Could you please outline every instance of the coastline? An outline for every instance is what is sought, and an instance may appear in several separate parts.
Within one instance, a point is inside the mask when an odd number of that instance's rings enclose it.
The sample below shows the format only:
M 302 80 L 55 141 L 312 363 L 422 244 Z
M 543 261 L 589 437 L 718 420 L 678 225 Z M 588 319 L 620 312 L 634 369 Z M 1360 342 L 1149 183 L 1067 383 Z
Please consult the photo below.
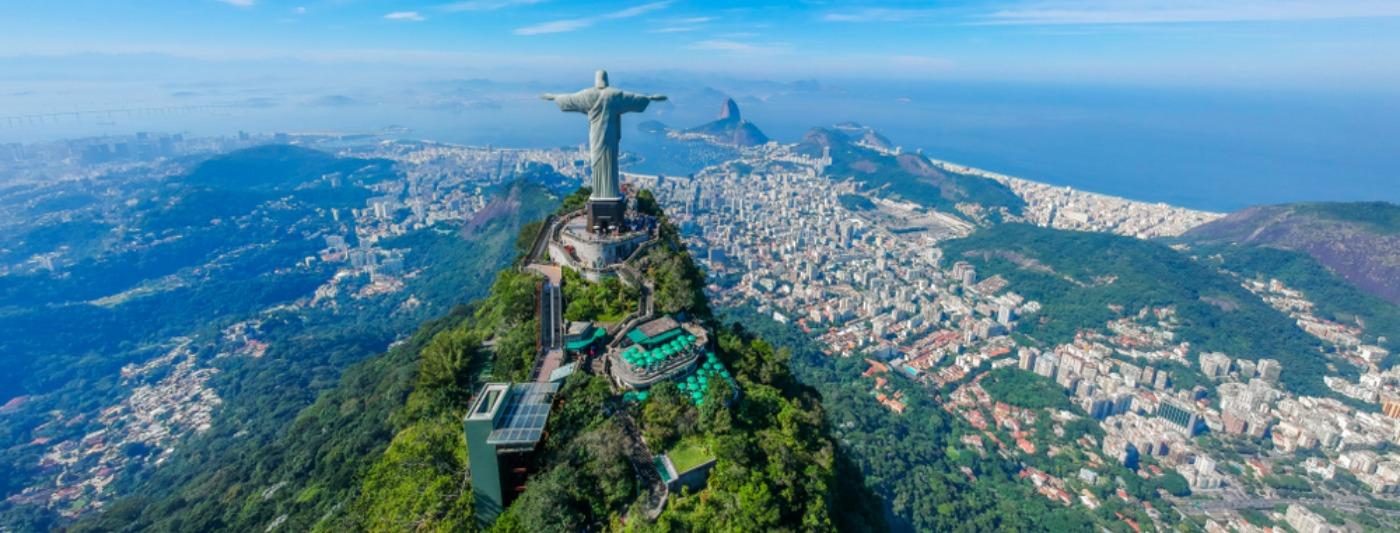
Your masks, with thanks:
M 1177 236 L 1192 228 L 1220 218 L 1227 214 L 1175 206 L 1160 202 L 1148 202 L 1049 184 L 989 171 L 948 161 L 929 158 L 931 163 L 942 170 L 994 180 L 1006 185 L 1026 202 L 1022 217 L 1025 222 L 1060 229 L 1107 232 L 1141 238 L 1152 238 Z

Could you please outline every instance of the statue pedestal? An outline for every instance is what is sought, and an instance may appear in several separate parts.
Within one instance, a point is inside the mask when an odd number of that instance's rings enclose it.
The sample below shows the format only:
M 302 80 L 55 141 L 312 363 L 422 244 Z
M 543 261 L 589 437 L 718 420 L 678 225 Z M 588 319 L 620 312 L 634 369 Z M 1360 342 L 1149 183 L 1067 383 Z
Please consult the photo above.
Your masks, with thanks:
M 597 229 L 597 231 L 606 231 L 609 226 L 620 228 L 624 227 L 624 222 L 626 203 L 625 197 L 615 199 L 590 199 L 587 204 L 588 222 L 589 229 Z
M 624 261 L 654 236 L 651 229 L 636 229 L 626 232 L 606 234 L 593 232 L 588 225 L 588 216 L 581 214 L 568 219 L 549 242 L 549 256 L 554 263 L 577 271 L 587 280 L 596 282 L 615 274 L 611 267 Z

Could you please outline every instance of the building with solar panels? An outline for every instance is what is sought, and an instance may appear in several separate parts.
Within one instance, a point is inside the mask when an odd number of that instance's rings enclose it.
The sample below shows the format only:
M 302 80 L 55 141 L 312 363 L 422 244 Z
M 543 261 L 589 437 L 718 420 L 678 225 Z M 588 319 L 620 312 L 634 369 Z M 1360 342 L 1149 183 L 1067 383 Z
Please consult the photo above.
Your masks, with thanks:
M 477 518 L 484 523 L 490 523 L 524 490 L 533 456 L 541 441 L 559 383 L 529 383 L 488 383 L 478 392 L 464 421 L 464 428 L 469 457 Z

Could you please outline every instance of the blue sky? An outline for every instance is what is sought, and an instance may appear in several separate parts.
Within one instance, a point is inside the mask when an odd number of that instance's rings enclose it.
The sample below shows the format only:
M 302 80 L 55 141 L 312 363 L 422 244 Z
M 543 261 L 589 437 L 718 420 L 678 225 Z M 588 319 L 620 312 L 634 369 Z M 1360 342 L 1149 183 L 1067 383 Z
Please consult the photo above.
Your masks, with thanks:
M 328 63 L 370 61 L 446 69 L 473 68 L 509 76 L 605 64 L 614 69 L 675 70 L 777 78 L 836 77 L 1045 81 L 1171 85 L 1281 86 L 1352 90 L 1400 89 L 1400 0 L 983 0 L 932 2 L 704 2 L 684 0 L 580 2 L 550 0 L 382 1 L 350 0 L 187 0 L 6 2 L 0 3 L 0 56 L 153 53 L 205 60 L 299 60 Z

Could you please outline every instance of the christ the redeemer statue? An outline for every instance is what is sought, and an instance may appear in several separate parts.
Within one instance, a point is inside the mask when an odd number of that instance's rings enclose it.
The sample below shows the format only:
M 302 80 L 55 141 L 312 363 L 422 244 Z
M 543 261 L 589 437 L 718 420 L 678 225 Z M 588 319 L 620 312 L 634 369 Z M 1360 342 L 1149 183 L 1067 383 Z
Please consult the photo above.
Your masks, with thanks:
M 621 114 L 644 111 L 651 101 L 666 100 L 665 95 L 642 95 L 623 91 L 609 86 L 607 72 L 599 69 L 596 73 L 594 86 L 571 94 L 544 94 L 541 98 L 554 101 L 562 111 L 586 113 L 590 124 L 589 132 L 590 158 L 592 173 L 592 189 L 589 202 L 590 227 L 621 226 L 625 203 L 620 192 L 618 170 L 619 143 L 621 134 Z

